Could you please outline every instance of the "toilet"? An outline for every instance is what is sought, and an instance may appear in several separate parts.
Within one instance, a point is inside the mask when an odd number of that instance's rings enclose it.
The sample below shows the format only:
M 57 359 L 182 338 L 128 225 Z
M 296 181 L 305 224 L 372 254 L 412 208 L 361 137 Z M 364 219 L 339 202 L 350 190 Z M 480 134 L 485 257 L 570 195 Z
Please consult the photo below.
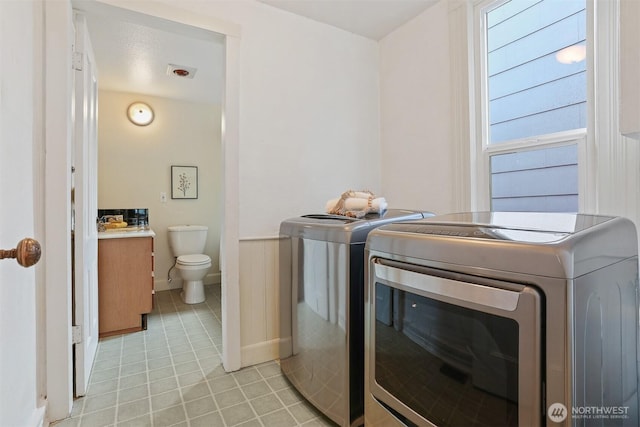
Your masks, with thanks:
M 211 260 L 209 256 L 203 254 L 206 242 L 208 227 L 200 225 L 176 225 L 168 227 L 168 231 L 169 245 L 173 256 L 177 258 L 175 266 L 179 273 L 183 281 L 181 296 L 184 302 L 188 304 L 194 304 L 204 302 L 205 298 L 203 280 L 208 271 L 211 266 Z

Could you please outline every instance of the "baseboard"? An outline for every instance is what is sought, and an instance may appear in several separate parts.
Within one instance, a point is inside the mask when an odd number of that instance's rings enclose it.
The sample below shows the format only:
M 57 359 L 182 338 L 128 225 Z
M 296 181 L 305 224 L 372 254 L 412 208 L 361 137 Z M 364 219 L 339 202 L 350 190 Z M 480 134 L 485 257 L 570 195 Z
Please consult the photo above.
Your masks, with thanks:
M 221 284 L 221 272 L 217 272 L 215 273 L 210 273 L 205 276 L 204 283 L 206 285 Z
M 174 280 L 170 283 L 165 279 L 159 280 L 155 279 L 157 280 L 154 280 L 154 289 L 156 292 L 165 291 L 172 289 L 176 289 L 181 287 L 181 283 L 183 283 L 179 280 Z
M 241 368 L 258 364 L 274 360 L 279 358 L 279 351 L 280 339 L 275 339 L 241 347 Z
M 164 291 L 174 289 L 178 289 L 182 287 L 182 280 L 178 278 L 175 278 L 169 283 L 167 279 L 160 279 L 156 278 L 154 281 L 154 288 L 156 292 Z M 221 283 L 221 271 L 216 273 L 210 273 L 206 275 L 203 281 L 204 285 L 216 285 Z
M 283 338 L 279 338 L 279 354 L 278 358 L 285 358 L 291 356 L 293 353 L 293 344 L 292 337 L 287 337 Z

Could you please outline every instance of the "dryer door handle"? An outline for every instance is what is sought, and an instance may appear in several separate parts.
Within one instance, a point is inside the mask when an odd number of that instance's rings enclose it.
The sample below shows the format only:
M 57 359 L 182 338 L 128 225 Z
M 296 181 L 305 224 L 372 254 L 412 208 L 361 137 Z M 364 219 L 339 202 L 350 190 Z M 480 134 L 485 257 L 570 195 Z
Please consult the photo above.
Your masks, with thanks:
M 495 288 L 476 284 L 423 274 L 409 270 L 405 270 L 376 263 L 374 267 L 376 277 L 393 283 L 393 287 L 415 293 L 420 294 L 428 293 L 460 301 L 464 301 L 510 312 L 515 311 L 518 305 L 520 293 L 508 290 Z

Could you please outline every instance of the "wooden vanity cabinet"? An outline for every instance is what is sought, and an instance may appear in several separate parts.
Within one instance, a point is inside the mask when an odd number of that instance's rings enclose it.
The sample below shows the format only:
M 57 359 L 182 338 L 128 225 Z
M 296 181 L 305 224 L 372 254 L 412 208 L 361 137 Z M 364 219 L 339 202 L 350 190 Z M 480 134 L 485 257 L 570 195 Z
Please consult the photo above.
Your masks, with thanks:
M 98 281 L 99 303 L 99 333 L 100 337 L 138 331 L 146 328 L 146 314 L 151 312 L 153 307 L 153 237 L 133 237 L 123 238 L 99 239 L 98 244 Z

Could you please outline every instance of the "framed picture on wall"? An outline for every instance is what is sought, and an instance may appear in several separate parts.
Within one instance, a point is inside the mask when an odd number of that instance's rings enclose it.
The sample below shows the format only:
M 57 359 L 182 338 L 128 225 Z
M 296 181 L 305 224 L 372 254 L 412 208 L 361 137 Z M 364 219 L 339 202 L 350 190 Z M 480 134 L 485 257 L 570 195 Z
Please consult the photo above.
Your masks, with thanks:
M 172 185 L 171 190 L 171 199 L 198 199 L 198 170 L 196 166 L 171 166 L 171 181 Z

